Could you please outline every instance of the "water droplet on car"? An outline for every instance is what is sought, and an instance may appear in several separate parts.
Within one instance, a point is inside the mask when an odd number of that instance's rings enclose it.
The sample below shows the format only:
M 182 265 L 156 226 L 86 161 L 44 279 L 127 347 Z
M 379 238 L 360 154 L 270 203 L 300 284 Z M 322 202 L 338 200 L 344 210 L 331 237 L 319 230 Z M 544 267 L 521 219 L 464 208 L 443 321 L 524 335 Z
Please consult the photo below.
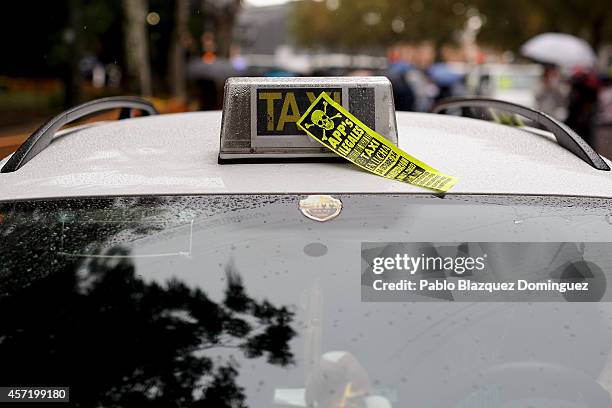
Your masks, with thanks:
M 303 250 L 306 255 L 313 257 L 317 257 L 324 256 L 328 251 L 328 250 L 327 246 L 321 243 L 316 242 L 312 242 L 304 246 Z

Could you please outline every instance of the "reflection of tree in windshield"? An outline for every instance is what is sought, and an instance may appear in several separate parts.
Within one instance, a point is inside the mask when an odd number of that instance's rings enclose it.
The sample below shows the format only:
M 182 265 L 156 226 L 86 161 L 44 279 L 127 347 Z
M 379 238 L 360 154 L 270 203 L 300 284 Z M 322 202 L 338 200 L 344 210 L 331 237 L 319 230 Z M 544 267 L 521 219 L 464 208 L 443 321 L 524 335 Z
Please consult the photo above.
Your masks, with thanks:
M 231 266 L 226 269 L 226 287 L 221 302 L 212 301 L 201 289 L 193 289 L 175 279 L 162 284 L 146 281 L 136 271 L 127 248 L 116 246 L 106 250 L 101 258 L 73 258 L 48 266 L 49 273 L 10 290 L 0 297 L 0 384 L 52 386 L 70 386 L 70 401 L 75 406 L 131 406 L 178 407 L 193 406 L 238 407 L 246 406 L 245 390 L 236 382 L 240 367 L 237 360 L 220 350 L 243 354 L 247 358 L 265 358 L 270 365 L 286 366 L 294 362 L 288 342 L 296 335 L 292 328 L 293 314 L 288 308 L 249 298 L 239 275 Z M 120 229 L 120 224 L 100 236 L 94 229 L 78 235 L 84 239 L 82 247 L 94 241 L 101 242 Z M 30 229 L 19 224 L 20 239 L 37 242 L 27 231 L 41 233 L 41 223 L 32 223 Z M 18 240 L 11 240 L 1 253 L 14 255 L 17 251 Z M 34 265 L 21 258 L 23 274 Z M 0 230 L 4 237 L 12 234 L 4 224 Z M 56 257 L 45 257 L 48 262 Z

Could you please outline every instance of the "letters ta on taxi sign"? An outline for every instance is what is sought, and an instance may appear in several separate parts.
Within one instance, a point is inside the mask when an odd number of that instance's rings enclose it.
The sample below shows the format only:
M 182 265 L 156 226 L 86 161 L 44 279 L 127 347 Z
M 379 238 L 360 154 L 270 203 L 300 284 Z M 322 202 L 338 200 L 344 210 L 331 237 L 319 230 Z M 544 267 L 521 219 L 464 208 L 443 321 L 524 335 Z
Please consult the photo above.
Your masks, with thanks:
M 342 209 L 342 203 L 340 200 L 328 195 L 309 195 L 306 199 L 300 200 L 299 205 L 300 211 L 307 217 L 313 220 L 322 222 L 330 220 L 338 216 Z
M 298 128 L 296 123 L 307 109 L 314 102 L 321 92 L 325 92 L 329 95 L 338 103 L 342 104 L 342 88 L 322 88 L 318 89 L 304 88 L 289 88 L 267 89 L 256 89 L 255 107 L 256 121 L 257 128 L 255 133 L 259 136 L 283 136 L 298 135 L 302 133 Z
M 397 134 L 392 89 L 389 79 L 382 77 L 336 77 L 302 78 L 249 78 L 228 78 L 225 88 L 219 159 L 220 163 L 282 160 L 287 159 L 302 160 L 334 159 L 338 157 L 309 136 L 295 124 L 316 98 L 323 92 L 327 93 L 333 100 L 349 110 L 364 123 L 397 145 Z

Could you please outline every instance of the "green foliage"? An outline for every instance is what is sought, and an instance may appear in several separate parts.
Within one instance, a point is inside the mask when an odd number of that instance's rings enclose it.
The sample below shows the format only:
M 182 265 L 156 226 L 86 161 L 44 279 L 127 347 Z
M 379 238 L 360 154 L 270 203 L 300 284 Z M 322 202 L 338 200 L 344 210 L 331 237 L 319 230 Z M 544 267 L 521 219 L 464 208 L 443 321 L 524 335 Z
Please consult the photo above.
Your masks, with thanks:
M 469 17 L 476 14 L 483 17 L 483 25 L 478 36 L 480 43 L 508 49 L 516 49 L 524 42 L 536 34 L 547 31 L 566 32 L 586 38 L 595 48 L 605 41 L 612 40 L 612 8 L 606 0 L 469 0 L 464 2 L 460 0 L 329 0 L 325 1 L 304 0 L 293 3 L 290 15 L 290 25 L 296 38 L 298 45 L 316 48 L 354 50 L 391 45 L 398 42 L 415 42 L 430 40 L 437 44 L 455 41 L 457 32 L 463 29 Z M 370 14 L 370 26 L 365 22 Z M 340 5 L 336 10 L 333 5 Z
M 524 42 L 535 35 L 544 32 L 564 32 L 585 38 L 595 48 L 599 47 L 603 42 L 612 40 L 612 30 L 609 23 L 612 17 L 612 9 L 607 1 L 603 0 L 503 0 L 499 1 L 489 0 L 472 0 L 473 4 L 485 17 L 485 22 L 478 38 L 481 42 L 510 49 L 516 49 Z
M 0 29 L 0 36 L 4 39 L 0 44 L 0 53 L 4 56 L 0 69 L 0 74 L 23 77 L 52 77 L 60 75 L 71 57 L 74 41 L 78 41 L 81 49 L 88 53 L 99 53 L 109 61 L 121 60 L 121 25 L 120 0 L 65 0 L 48 2 L 5 2 L 3 14 L 6 18 Z
M 331 2 L 305 0 L 294 3 L 291 15 L 291 26 L 299 45 L 311 47 L 324 47 L 328 49 L 349 49 L 354 50 L 387 45 L 400 41 L 411 42 L 415 41 L 432 40 L 438 43 L 452 41 L 456 32 L 463 27 L 466 19 L 466 7 L 453 7 L 455 0 L 440 0 L 429 2 L 418 0 L 399 1 L 387 0 L 366 0 L 338 1 L 339 7 L 334 10 L 330 9 Z

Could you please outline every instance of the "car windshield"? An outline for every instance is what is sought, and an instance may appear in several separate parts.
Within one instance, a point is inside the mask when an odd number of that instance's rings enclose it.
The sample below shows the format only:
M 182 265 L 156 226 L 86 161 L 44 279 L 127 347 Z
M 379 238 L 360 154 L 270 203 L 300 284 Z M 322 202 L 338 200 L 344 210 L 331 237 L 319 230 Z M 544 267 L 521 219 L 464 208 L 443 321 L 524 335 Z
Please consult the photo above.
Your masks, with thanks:
M 94 198 L 0 203 L 0 215 L 0 384 L 16 384 L 69 386 L 73 406 L 288 407 L 603 407 L 608 397 L 596 383 L 612 375 L 612 363 L 607 362 L 612 346 L 612 305 L 604 302 L 524 302 L 368 301 L 362 297 L 362 244 L 372 242 L 583 243 L 575 258 L 607 267 L 608 255 L 589 252 L 589 243 L 612 242 L 611 200 L 564 197 L 445 195 L 333 195 L 343 203 L 339 217 L 327 222 L 314 221 L 300 213 L 298 195 L 239 195 Z

